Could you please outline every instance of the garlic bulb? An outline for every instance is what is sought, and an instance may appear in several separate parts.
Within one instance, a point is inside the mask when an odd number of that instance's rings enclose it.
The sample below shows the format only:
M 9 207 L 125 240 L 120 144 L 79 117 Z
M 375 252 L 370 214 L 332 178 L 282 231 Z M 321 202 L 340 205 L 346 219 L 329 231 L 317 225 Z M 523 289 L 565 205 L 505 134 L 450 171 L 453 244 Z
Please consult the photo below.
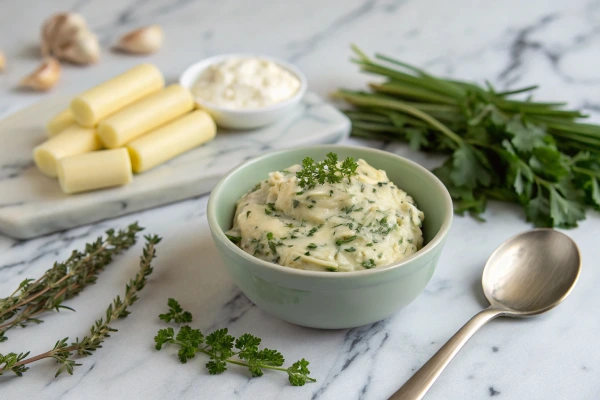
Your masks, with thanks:
M 21 86 L 40 91 L 46 91 L 52 88 L 59 80 L 61 71 L 60 63 L 54 58 L 50 57 L 44 59 L 43 63 L 33 72 L 21 80 Z
M 157 25 L 151 25 L 137 29 L 130 32 L 121 37 L 115 48 L 121 51 L 134 54 L 149 54 L 158 50 L 163 45 L 164 36 L 162 28 Z
M 88 28 L 84 18 L 78 14 L 72 13 L 59 13 L 51 17 L 45 21 L 42 27 L 42 54 L 45 56 L 54 56 L 59 59 L 71 62 L 77 64 L 91 64 L 98 61 L 100 51 L 97 38 Z
M 5 69 L 6 65 L 6 59 L 3 52 L 1 50 L 0 52 L 0 71 L 3 71 Z

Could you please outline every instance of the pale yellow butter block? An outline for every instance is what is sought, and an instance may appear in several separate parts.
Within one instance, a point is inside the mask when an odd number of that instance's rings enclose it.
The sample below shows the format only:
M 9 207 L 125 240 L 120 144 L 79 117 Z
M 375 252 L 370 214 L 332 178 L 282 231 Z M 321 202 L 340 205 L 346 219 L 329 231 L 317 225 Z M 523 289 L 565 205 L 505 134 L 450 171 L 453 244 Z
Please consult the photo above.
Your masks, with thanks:
M 175 120 L 156 129 L 129 143 L 127 146 L 131 159 L 133 171 L 137 173 L 145 171 L 163 163 L 189 150 L 213 139 L 216 134 L 216 124 L 207 112 L 200 110 L 195 110 L 190 113 L 180 117 Z
M 59 183 L 61 188 L 64 193 L 69 194 L 128 184 L 132 179 L 132 173 L 131 164 L 128 152 L 124 147 L 119 149 L 95 151 L 88 153 L 64 158 L 60 160 L 57 167 Z
M 141 64 L 81 94 L 72 100 L 70 108 L 77 122 L 81 125 L 87 127 L 93 127 L 102 119 L 115 112 L 154 92 L 158 91 L 164 87 L 164 79 L 161 72 L 154 66 L 150 64 Z
M 148 96 L 104 119 L 98 125 L 97 132 L 105 147 L 110 148 L 120 147 L 133 140 L 145 133 L 192 110 L 194 106 L 194 100 L 189 90 L 177 85 L 171 85 L 161 91 Z
M 75 119 L 70 109 L 64 110 L 54 117 L 47 123 L 46 128 L 48 137 L 52 137 L 59 133 L 71 125 L 75 123 Z
M 35 163 L 41 172 L 51 177 L 57 177 L 56 165 L 59 160 L 65 157 L 94 151 L 103 147 L 94 129 L 83 128 L 75 124 L 70 126 L 57 135 L 38 146 L 33 149 L 33 158 Z

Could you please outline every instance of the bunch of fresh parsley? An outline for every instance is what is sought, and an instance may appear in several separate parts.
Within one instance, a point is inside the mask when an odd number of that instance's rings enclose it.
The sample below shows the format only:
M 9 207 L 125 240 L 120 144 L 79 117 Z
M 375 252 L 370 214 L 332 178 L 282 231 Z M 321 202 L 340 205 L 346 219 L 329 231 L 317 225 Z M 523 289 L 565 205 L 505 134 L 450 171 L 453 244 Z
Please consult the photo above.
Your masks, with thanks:
M 302 162 L 302 169 L 296 173 L 299 186 L 305 189 L 309 189 L 314 188 L 317 184 L 322 185 L 326 182 L 333 184 L 341 182 L 345 177 L 350 183 L 350 177 L 356 174 L 356 170 L 358 165 L 353 158 L 349 157 L 342 162 L 338 164 L 338 155 L 332 152 L 326 154 L 326 159 L 317 163 L 312 158 L 308 157 L 304 158 Z
M 586 205 L 600 209 L 600 126 L 580 123 L 578 119 L 584 117 L 580 112 L 562 109 L 563 103 L 549 103 L 533 102 L 530 98 L 515 100 L 512 95 L 528 93 L 537 88 L 533 86 L 511 91 L 498 92 L 488 83 L 485 88 L 468 82 L 437 78 L 419 69 L 378 53 L 373 60 L 353 46 L 357 58 L 353 60 L 365 72 L 386 78 L 384 82 L 370 84 L 371 92 L 340 90 L 333 95 L 355 106 L 346 113 L 351 118 L 353 135 L 371 138 L 398 138 L 408 142 L 412 149 L 449 154 L 446 163 L 433 171 L 445 184 L 453 198 L 456 212 L 478 216 L 486 209 L 487 201 L 493 199 L 522 204 L 528 220 L 536 226 L 570 228 L 577 226 L 577 222 L 584 219 Z
M 261 339 L 247 333 L 237 338 L 229 335 L 227 328 L 217 330 L 206 336 L 198 329 L 194 329 L 184 324 L 176 334 L 172 327 L 159 330 L 157 335 L 154 339 L 156 349 L 160 351 L 165 344 L 173 344 L 179 346 L 178 357 L 181 363 L 186 363 L 189 359 L 194 358 L 196 353 L 203 353 L 211 358 L 206 364 L 209 373 L 213 375 L 220 374 L 227 370 L 227 363 L 247 367 L 253 377 L 259 377 L 263 375 L 263 370 L 268 369 L 282 371 L 287 373 L 289 382 L 294 386 L 302 386 L 307 382 L 317 382 L 314 378 L 309 377 L 310 372 L 308 368 L 309 362 L 304 359 L 299 360 L 287 368 L 283 368 L 284 358 L 280 352 L 270 349 L 259 349 Z M 183 310 L 179 303 L 171 297 L 168 301 L 169 313 L 159 314 L 160 319 L 168 322 L 172 320 L 177 323 L 192 322 L 192 314 Z

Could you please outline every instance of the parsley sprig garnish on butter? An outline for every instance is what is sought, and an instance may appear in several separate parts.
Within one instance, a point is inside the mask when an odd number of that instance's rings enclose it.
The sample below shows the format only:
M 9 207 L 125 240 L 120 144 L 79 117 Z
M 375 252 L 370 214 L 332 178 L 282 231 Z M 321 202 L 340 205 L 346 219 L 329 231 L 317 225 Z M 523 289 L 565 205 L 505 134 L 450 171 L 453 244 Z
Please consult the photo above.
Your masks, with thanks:
M 172 327 L 159 330 L 157 335 L 154 339 L 156 349 L 160 350 L 167 344 L 173 344 L 179 346 L 178 357 L 182 364 L 195 357 L 196 353 L 202 353 L 209 356 L 210 360 L 206 364 L 209 374 L 214 375 L 220 374 L 227 370 L 227 363 L 247 367 L 253 377 L 259 377 L 263 375 L 263 370 L 268 369 L 286 372 L 290 383 L 294 386 L 302 386 L 307 382 L 317 382 L 314 378 L 309 377 L 310 372 L 308 368 L 309 362 L 304 359 L 299 360 L 287 368 L 282 367 L 285 361 L 283 356 L 279 351 L 266 348 L 260 350 L 261 339 L 250 334 L 246 333 L 237 338 L 229 334 L 227 328 L 217 330 L 206 336 L 198 329 L 194 329 L 187 325 L 183 325 L 176 334 Z M 183 310 L 179 303 L 171 297 L 168 301 L 169 312 L 158 317 L 167 322 L 172 319 L 176 322 L 192 322 L 192 313 Z
M 296 175 L 299 181 L 299 186 L 305 189 L 309 189 L 314 188 L 317 184 L 322 185 L 326 182 L 333 184 L 340 183 L 345 177 L 350 183 L 350 177 L 356 174 L 356 170 L 358 165 L 353 158 L 349 157 L 342 162 L 338 164 L 338 154 L 331 152 L 326 155 L 326 159 L 320 162 L 316 163 L 312 158 L 308 157 L 304 158 L 302 162 L 302 170 L 298 171 Z

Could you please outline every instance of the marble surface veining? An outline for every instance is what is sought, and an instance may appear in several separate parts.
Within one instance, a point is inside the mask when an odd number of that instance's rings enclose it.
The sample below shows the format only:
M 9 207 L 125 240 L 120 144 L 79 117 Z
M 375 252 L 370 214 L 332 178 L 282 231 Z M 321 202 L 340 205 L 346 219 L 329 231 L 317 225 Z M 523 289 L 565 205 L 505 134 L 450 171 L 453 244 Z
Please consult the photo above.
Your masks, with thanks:
M 485 305 L 479 283 L 484 261 L 503 240 L 530 227 L 517 207 L 492 203 L 484 216 L 487 223 L 456 217 L 440 263 L 426 290 L 414 303 L 387 320 L 351 330 L 323 331 L 302 328 L 279 321 L 253 306 L 232 284 L 216 254 L 205 219 L 206 195 L 179 203 L 27 241 L 0 237 L 0 295 L 9 294 L 24 277 L 37 277 L 54 262 L 111 226 L 124 226 L 134 220 L 165 238 L 159 246 L 155 272 L 128 319 L 114 323 L 118 330 L 95 355 L 82 360 L 74 375 L 52 378 L 56 365 L 50 361 L 39 362 L 22 378 L 0 377 L 0 398 L 89 399 L 386 399 L 451 336 L 462 324 Z M 8 57 L 9 69 L 0 76 L 0 113 L 5 115 L 45 96 L 13 90 L 20 77 L 37 64 L 37 36 L 40 22 L 53 11 L 71 9 L 84 14 L 106 48 L 124 31 L 142 24 L 161 23 L 168 37 L 163 51 L 144 59 L 156 63 L 173 81 L 184 67 L 204 56 L 233 51 L 263 52 L 295 62 L 307 75 L 312 90 L 324 95 L 338 87 L 359 87 L 366 81 L 348 61 L 348 44 L 355 41 L 366 50 L 385 52 L 442 74 L 481 81 L 486 78 L 501 89 L 540 83 L 539 98 L 565 101 L 590 113 L 597 122 L 600 108 L 598 60 L 600 41 L 600 2 L 588 0 L 470 1 L 419 0 L 273 1 L 194 0 L 158 1 L 113 0 L 41 1 L 24 0 L 0 3 L 0 25 L 7 34 L 0 36 L 0 47 Z M 432 400 L 492 399 L 598 399 L 600 391 L 599 295 L 600 217 L 593 211 L 577 230 L 566 231 L 579 244 L 584 262 L 579 284 L 566 302 L 549 314 L 528 320 L 497 320 L 482 329 L 465 347 L 425 397 Z M 311 361 L 311 372 L 319 381 L 300 388 L 289 387 L 283 374 L 267 373 L 261 378 L 250 379 L 245 371 L 233 367 L 222 376 L 208 376 L 200 358 L 181 366 L 173 350 L 154 351 L 151 338 L 162 325 L 157 318 L 169 296 L 177 297 L 195 315 L 196 326 L 207 330 L 227 326 L 234 335 L 250 332 L 262 337 L 264 345 L 281 350 L 289 362 L 304 357 Z M 0 351 L 44 351 L 64 336 L 82 337 L 135 270 L 141 242 L 107 269 L 96 284 L 68 303 L 79 311 L 48 315 L 42 325 L 12 331 Z M 87 68 L 66 67 L 56 92 L 73 93 L 138 62 L 139 58 L 104 52 L 100 64 Z M 347 143 L 379 147 L 432 167 L 440 160 L 412 152 L 402 144 L 350 139 Z

